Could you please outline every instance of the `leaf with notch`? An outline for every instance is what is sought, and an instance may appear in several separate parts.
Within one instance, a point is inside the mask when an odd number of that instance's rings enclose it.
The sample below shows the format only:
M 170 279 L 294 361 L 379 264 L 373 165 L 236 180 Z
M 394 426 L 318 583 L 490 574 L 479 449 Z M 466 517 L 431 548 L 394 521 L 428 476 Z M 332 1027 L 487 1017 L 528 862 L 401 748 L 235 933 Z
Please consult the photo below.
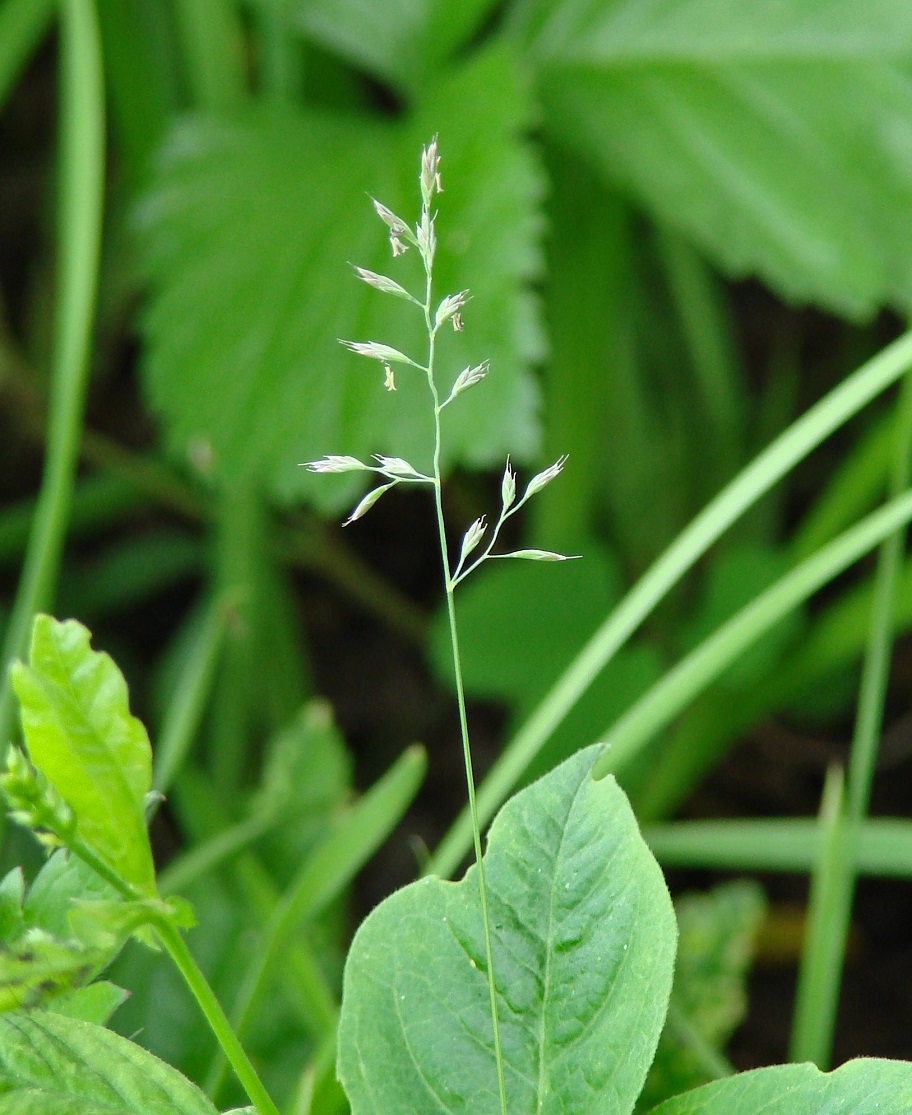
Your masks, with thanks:
M 671 981 L 676 937 L 673 909 L 660 870 L 645 846 L 622 790 L 590 778 L 598 747 L 583 750 L 508 802 L 491 825 L 485 863 L 507 1094 L 510 1111 L 546 1111 L 554 1115 L 604 1109 L 620 1115 L 633 1110 L 664 1021 Z M 430 876 L 395 893 L 369 915 L 355 937 L 346 966 L 340 1027 L 339 1074 L 355 1115 L 457 1113 L 492 1115 L 499 1107 L 476 867 L 456 884 Z

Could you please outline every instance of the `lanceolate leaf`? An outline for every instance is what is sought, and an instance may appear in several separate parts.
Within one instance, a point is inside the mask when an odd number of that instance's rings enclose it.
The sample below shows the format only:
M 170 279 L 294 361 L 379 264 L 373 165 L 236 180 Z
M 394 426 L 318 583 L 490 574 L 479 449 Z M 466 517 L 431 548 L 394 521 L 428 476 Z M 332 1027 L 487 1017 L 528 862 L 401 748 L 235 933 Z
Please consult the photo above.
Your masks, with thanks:
M 648 0 L 622 0 L 609 4 L 583 0 L 523 4 L 517 28 L 541 64 L 540 88 L 549 129 L 659 217 L 689 234 L 726 270 L 735 274 L 756 273 L 789 297 L 818 301 L 846 313 L 867 314 L 886 302 L 906 306 L 912 297 L 912 190 L 905 145 L 896 139 L 912 130 L 912 80 L 900 64 L 912 46 L 912 33 L 905 0 L 882 0 L 862 6 L 849 0 L 799 0 L 786 4 L 741 4 L 704 0 L 657 5 Z
M 81 839 L 126 881 L 154 894 L 154 870 L 144 817 L 144 796 L 151 786 L 151 750 L 144 726 L 129 713 L 127 688 L 124 678 L 109 656 L 91 650 L 89 632 L 74 619 L 61 623 L 48 616 L 38 616 L 34 624 L 29 667 L 17 662 L 12 669 L 12 681 L 21 705 L 23 729 L 31 760 L 73 809 Z
M 374 211 L 368 193 L 412 221 L 418 215 L 416 150 L 439 131 L 444 186 L 438 222 L 437 297 L 470 288 L 473 298 L 462 334 L 442 329 L 438 353 L 444 394 L 460 369 L 489 355 L 493 373 L 446 416 L 450 460 L 482 464 L 533 453 L 537 447 L 536 396 L 528 365 L 540 352 L 540 331 L 528 281 L 538 274 L 538 203 L 542 185 L 524 137 L 530 115 L 530 100 L 513 57 L 502 51 L 486 53 L 429 89 L 424 100 L 394 125 L 368 116 L 357 120 L 311 110 L 265 109 L 229 119 L 189 118 L 172 136 L 140 213 L 142 265 L 152 290 L 143 321 L 148 344 L 144 375 L 150 401 L 162 417 L 172 451 L 213 460 L 216 476 L 226 484 L 254 480 L 284 502 L 308 495 L 338 510 L 354 503 L 365 477 L 352 474 L 326 484 L 298 466 L 329 452 L 369 459 L 371 453 L 396 451 L 422 469 L 430 463 L 431 439 L 424 372 L 396 365 L 396 392 L 383 391 L 383 367 L 347 352 L 336 339 L 381 340 L 419 362 L 426 359 L 422 314 L 415 306 L 360 283 L 345 260 L 388 276 L 423 298 L 423 277 L 415 250 L 392 260 L 387 227 Z
M 813 1115 L 824 1112 L 828 1115 L 906 1115 L 912 1108 L 912 1063 L 875 1059 L 859 1059 L 847 1063 L 832 1073 L 822 1073 L 812 1064 L 784 1065 L 761 1069 L 720 1080 L 669 1100 L 652 1110 L 651 1115 L 754 1115 L 760 1111 L 779 1115 Z
M 642 841 L 624 795 L 614 783 L 603 791 L 589 776 L 597 748 L 576 755 L 507 803 L 492 825 L 485 860 L 509 1111 L 566 1114 L 603 1110 L 618 1115 L 631 1111 L 654 1052 L 668 1002 L 675 945 L 674 915 L 661 873 Z M 339 1074 L 356 1115 L 457 1113 L 491 1115 L 499 1110 L 476 869 L 472 868 L 458 885 L 430 877 L 402 889 L 376 908 L 357 933 L 346 966 L 341 1020 Z
M 136 1045 L 99 1026 L 41 1011 L 27 1013 L 12 1013 L 0 1016 L 0 1115 L 216 1115 L 216 1109 L 202 1092 L 174 1069 Z

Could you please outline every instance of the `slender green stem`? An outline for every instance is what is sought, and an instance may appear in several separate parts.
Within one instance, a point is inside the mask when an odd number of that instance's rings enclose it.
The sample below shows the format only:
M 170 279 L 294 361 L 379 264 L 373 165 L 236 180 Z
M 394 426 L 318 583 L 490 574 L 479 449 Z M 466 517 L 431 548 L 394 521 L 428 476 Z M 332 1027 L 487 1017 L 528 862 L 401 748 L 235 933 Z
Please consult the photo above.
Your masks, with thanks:
M 188 82 L 196 107 L 209 111 L 220 111 L 236 107 L 246 95 L 246 80 L 243 55 L 243 33 L 238 10 L 225 0 L 181 0 L 174 8 L 174 17 L 186 64 Z
M 269 0 L 258 7 L 257 22 L 259 53 L 259 72 L 260 84 L 265 94 L 271 99 L 287 103 L 292 102 L 299 89 L 300 81 L 298 40 L 292 29 L 291 9 L 288 0 Z
M 431 259 L 425 254 L 426 294 L 424 310 L 428 339 L 427 379 L 434 405 L 434 432 L 433 483 L 440 552 L 442 562 L 464 762 L 469 810 L 471 817 L 483 928 L 494 1047 L 501 1115 L 507 1115 L 506 1092 L 498 1016 L 496 984 L 481 837 L 477 806 L 456 620 L 454 594 L 455 584 L 451 571 L 442 498 L 441 447 L 441 404 L 434 376 L 436 339 L 436 327 L 431 318 L 431 308 L 433 293 Z
M 156 922 L 156 930 L 163 946 L 169 954 L 197 1001 L 218 1041 L 259 1115 L 279 1115 L 279 1110 L 270 1098 L 253 1066 L 233 1030 L 227 1016 L 179 932 L 169 921 Z
M 61 128 L 60 137 L 61 187 L 58 233 L 58 270 L 54 349 L 46 461 L 36 512 L 0 664 L 0 748 L 4 748 L 12 734 L 14 705 L 8 674 L 9 663 L 24 654 L 34 613 L 49 606 L 54 594 L 66 531 L 81 434 L 89 362 L 88 358 L 95 302 L 101 234 L 104 175 L 104 89 L 99 35 L 92 0 L 65 0 L 61 9 Z

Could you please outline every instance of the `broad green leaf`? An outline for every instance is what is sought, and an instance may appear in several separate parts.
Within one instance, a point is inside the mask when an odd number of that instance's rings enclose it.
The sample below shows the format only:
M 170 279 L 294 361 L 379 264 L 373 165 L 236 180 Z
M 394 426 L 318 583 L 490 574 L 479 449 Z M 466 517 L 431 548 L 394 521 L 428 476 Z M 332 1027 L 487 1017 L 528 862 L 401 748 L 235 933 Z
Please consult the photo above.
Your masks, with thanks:
M 565 0 L 556 4 L 536 0 L 523 6 L 515 27 L 540 63 L 540 90 L 548 131 L 559 137 L 663 221 L 687 233 L 729 274 L 757 274 L 789 298 L 816 301 L 850 315 L 869 314 L 882 304 L 907 306 L 912 296 L 912 180 L 904 137 L 912 128 L 912 79 L 901 65 L 912 45 L 907 6 L 900 0 L 861 5 L 848 0 L 800 0 L 796 3 L 739 5 L 724 0 L 693 0 L 657 5 L 648 0 Z
M 99 1026 L 41 1011 L 0 1015 L 0 1115 L 215 1115 L 216 1109 L 199 1089 L 178 1072 L 138 1046 Z
M 492 373 L 446 413 L 448 463 L 493 464 L 510 451 L 517 460 L 537 450 L 536 394 L 528 365 L 542 353 L 537 311 L 528 284 L 538 273 L 540 175 L 524 136 L 531 115 L 528 91 L 511 54 L 487 52 L 430 88 L 420 104 L 394 123 L 276 107 L 227 118 L 189 117 L 172 136 L 139 214 L 141 263 L 151 290 L 142 320 L 148 346 L 143 372 L 149 401 L 163 419 L 169 448 L 181 457 L 205 462 L 224 485 L 259 484 L 283 502 L 309 498 L 335 510 L 350 507 L 365 481 L 357 473 L 328 479 L 311 475 L 298 464 L 331 453 L 368 459 L 371 453 L 396 451 L 420 468 L 431 459 L 427 385 L 420 370 L 398 368 L 395 393 L 384 391 L 382 366 L 343 350 L 336 338 L 387 343 L 422 361 L 426 345 L 420 311 L 404 300 L 381 294 L 356 278 L 346 260 L 386 275 L 421 294 L 423 282 L 415 252 L 391 261 L 387 229 L 371 207 L 368 193 L 412 221 L 419 210 L 417 175 L 420 146 L 439 131 L 444 188 L 438 222 L 438 295 L 469 288 L 474 298 L 465 312 L 465 333 L 441 335 L 439 354 L 443 392 L 463 367 L 490 357 Z
M 493 0 L 469 0 L 456 4 L 442 0 L 386 0 L 381 4 L 365 4 L 359 0 L 295 0 L 290 6 L 293 18 L 309 37 L 397 87 L 414 94 L 476 33 L 480 25 L 496 5 Z
M 748 1072 L 714 1082 L 667 1101 L 654 1109 L 651 1115 L 756 1115 L 759 1111 L 784 1115 L 904 1115 L 912 1109 L 912 1063 L 877 1059 L 858 1059 L 845 1064 L 834 1072 L 824 1074 L 811 1064 L 782 1065 Z
M 74 619 L 62 623 L 41 614 L 34 622 L 29 667 L 17 662 L 12 669 L 12 681 L 21 705 L 23 730 L 31 760 L 73 809 L 81 839 L 125 880 L 150 893 L 154 893 L 154 869 L 144 818 L 144 796 L 151 787 L 151 751 L 145 728 L 130 714 L 125 679 L 109 656 L 91 650 L 89 632 Z
M 492 825 L 485 859 L 508 1102 L 511 1115 L 537 1111 L 566 1114 L 603 1109 L 622 1115 L 632 1109 L 655 1049 L 667 1006 L 675 949 L 674 915 L 661 873 L 642 841 L 624 795 L 614 783 L 603 790 L 590 776 L 596 747 L 579 753 L 507 803 Z M 456 1113 L 490 1115 L 499 1110 L 477 877 L 474 866 L 458 884 L 430 876 L 395 893 L 372 912 L 356 934 L 346 966 L 340 1027 L 339 1075 L 356 1115 Z
M 766 904 L 760 887 L 748 881 L 737 881 L 720 886 L 704 894 L 685 894 L 674 903 L 680 933 L 671 1002 L 673 1006 L 644 1089 L 639 1099 L 638 1110 L 647 1111 L 662 1099 L 703 1083 L 712 1078 L 674 1020 L 681 1015 L 688 1027 L 712 1050 L 720 1054 L 747 1010 L 746 980 L 756 937 Z

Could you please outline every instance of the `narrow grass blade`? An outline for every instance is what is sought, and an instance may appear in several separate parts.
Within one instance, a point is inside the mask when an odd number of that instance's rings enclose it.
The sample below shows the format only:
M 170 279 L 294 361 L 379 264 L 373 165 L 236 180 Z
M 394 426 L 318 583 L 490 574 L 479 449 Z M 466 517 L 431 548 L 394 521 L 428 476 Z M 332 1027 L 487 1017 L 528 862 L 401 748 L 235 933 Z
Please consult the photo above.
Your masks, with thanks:
M 908 494 L 885 505 L 790 572 L 739 612 L 672 669 L 636 703 L 612 730 L 606 741 L 608 748 L 594 769 L 595 778 L 620 769 L 639 755 L 650 739 L 727 668 L 746 649 L 798 605 L 898 529 L 912 520 L 912 494 Z
M 605 665 L 669 591 L 704 554 L 725 530 L 831 433 L 902 376 L 912 363 L 912 333 L 906 333 L 855 372 L 785 431 L 747 467 L 701 512 L 638 582 L 595 633 L 518 732 L 478 789 L 479 818 L 486 824 L 554 730 Z M 465 856 L 472 844 L 471 822 L 465 809 L 445 836 L 429 866 L 429 870 L 450 876 Z
M 233 857 L 282 823 L 283 815 L 281 811 L 262 812 L 223 830 L 208 840 L 175 857 L 158 876 L 159 891 L 165 897 L 185 891 L 203 876 L 224 865 Z
M 841 768 L 828 771 L 821 803 L 819 819 L 818 855 L 812 872 L 808 923 L 805 933 L 789 1050 L 789 1060 L 799 1062 L 810 1061 L 825 1069 L 830 1057 L 832 1034 L 830 1024 L 835 1015 L 839 984 L 829 976 L 833 968 L 841 970 L 844 941 L 831 931 L 846 903 L 846 873 L 840 868 L 847 852 L 847 824 L 844 808 L 844 782 Z
M 52 604 L 67 525 L 82 426 L 89 365 L 88 357 L 95 304 L 101 233 L 104 180 L 104 82 L 98 30 L 91 0 L 67 0 L 61 5 L 60 122 L 60 199 L 57 236 L 58 274 L 56 296 L 54 350 L 51 378 L 46 461 L 34 523 L 0 662 L 0 748 L 5 748 L 14 728 L 12 693 L 6 677 L 10 662 L 25 655 L 33 615 Z
M 838 818 L 832 822 L 831 840 L 833 851 L 822 856 L 812 879 L 809 923 L 800 967 L 796 1010 L 791 1045 L 793 1059 L 812 1059 L 821 1069 L 829 1067 L 844 958 L 856 880 L 855 854 L 858 830 L 867 813 L 881 731 L 889 674 L 893 616 L 903 553 L 903 531 L 898 529 L 885 540 L 879 553 L 869 633 L 848 768 L 845 807 L 840 802 Z M 912 377 L 904 378 L 897 411 L 896 438 L 890 488 L 893 495 L 908 489 L 912 472 Z
M 218 111 L 237 105 L 245 94 L 243 47 L 244 40 L 240 17 L 234 6 L 219 0 L 181 0 L 174 8 L 178 31 L 181 39 L 191 91 L 197 107 L 210 111 Z
M 820 832 L 818 822 L 808 817 L 770 820 L 754 820 L 679 822 L 647 826 L 643 830 L 644 837 L 658 860 L 665 868 L 685 867 L 738 872 L 755 871 L 808 874 L 817 860 Z M 912 820 L 885 818 L 866 820 L 859 830 L 856 861 L 857 872 L 865 876 L 912 879 Z

